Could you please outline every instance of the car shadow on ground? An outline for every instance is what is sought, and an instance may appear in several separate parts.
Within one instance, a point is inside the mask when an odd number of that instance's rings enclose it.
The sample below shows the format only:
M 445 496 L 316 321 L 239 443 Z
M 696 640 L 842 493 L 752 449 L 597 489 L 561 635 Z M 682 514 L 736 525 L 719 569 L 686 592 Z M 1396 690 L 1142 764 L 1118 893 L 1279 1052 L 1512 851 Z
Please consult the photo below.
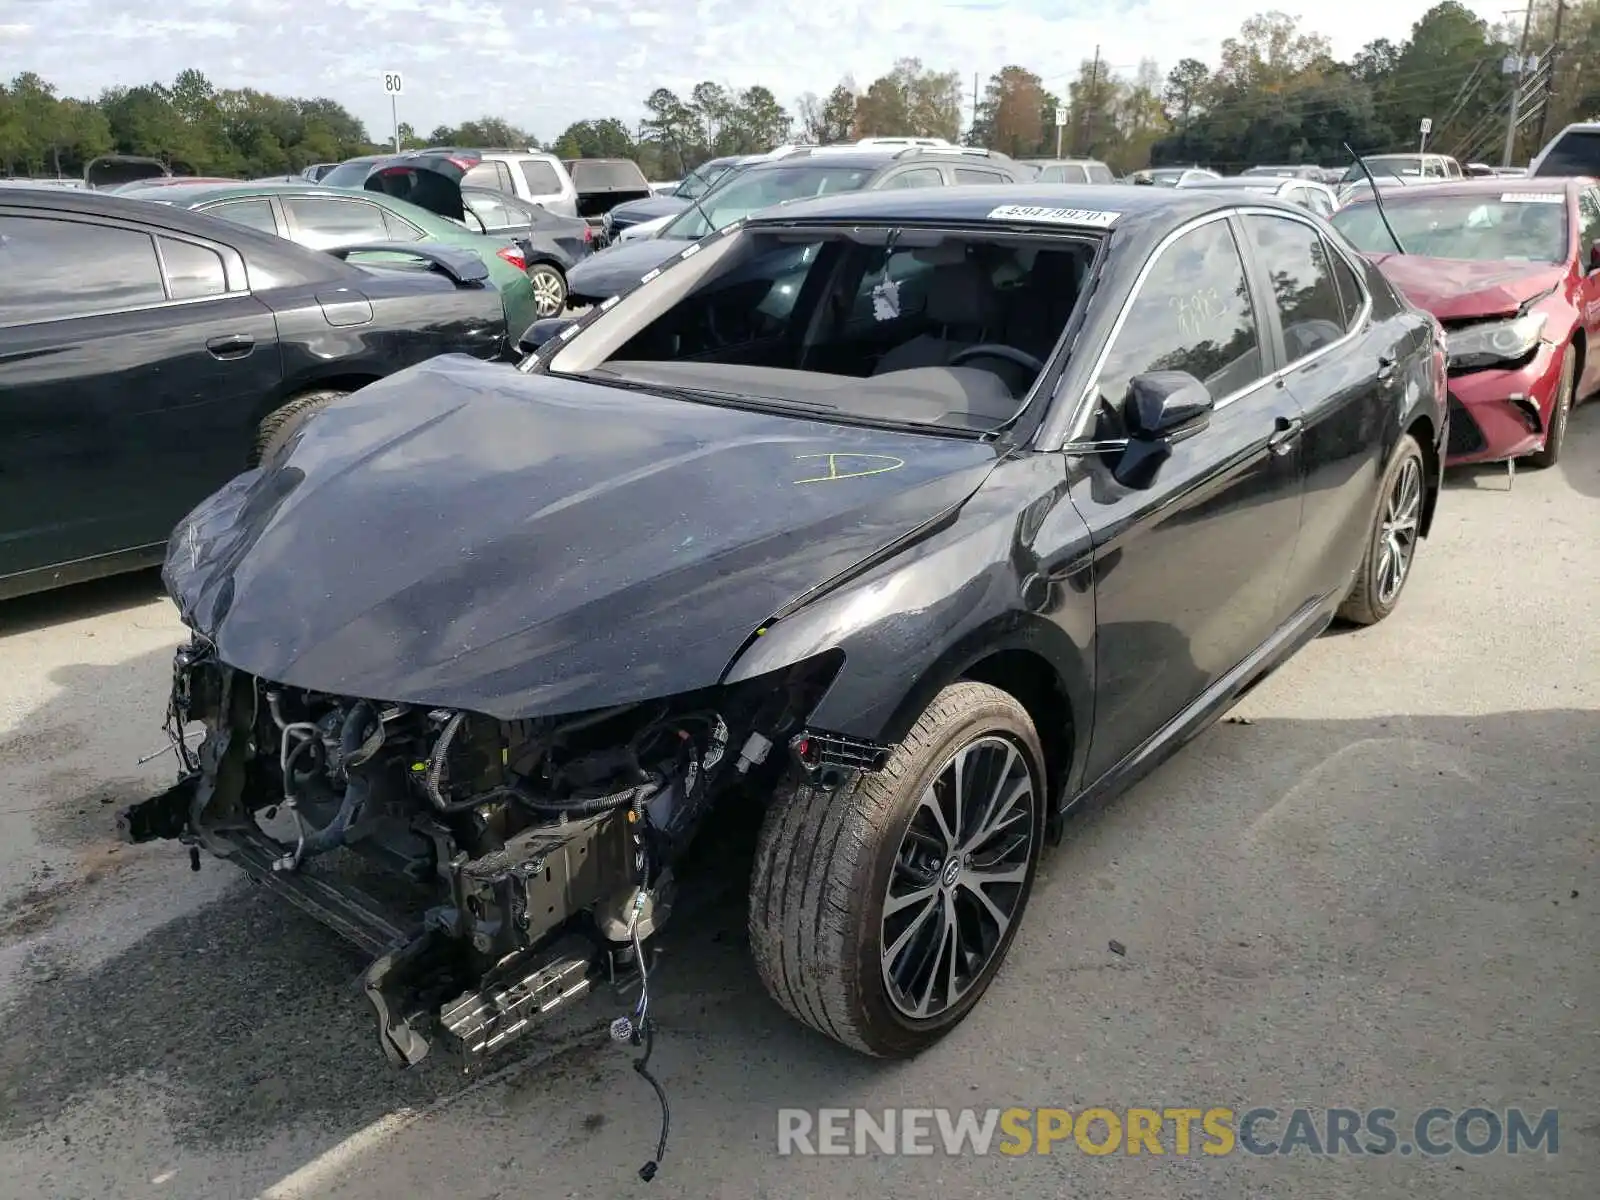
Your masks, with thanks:
M 101 616 L 149 602 L 163 596 L 159 568 L 152 568 L 32 594 L 0 602 L 0 639 L 74 621 Z
M 1397 900 L 1341 873 L 1339 844 L 1389 820 L 1384 806 L 1428 795 L 1428 825 L 1384 860 L 1401 886 L 1503 900 L 1519 938 L 1578 947 L 1595 918 L 1593 805 L 1580 802 L 1600 741 L 1600 711 L 1556 709 L 1475 716 L 1313 720 L 1268 719 L 1218 727 L 1127 795 L 1068 823 L 1065 844 L 1047 854 L 1032 911 L 994 994 L 941 1049 L 953 1094 L 913 1102 L 966 1103 L 967 1054 L 992 1052 L 1008 1022 L 1045 1023 L 1040 997 L 1081 987 L 1099 971 L 1144 971 L 1121 988 L 1152 1006 L 1166 1004 L 1175 977 L 1184 996 L 1227 994 L 1247 1018 L 1255 989 L 1291 972 L 1353 962 L 1323 909 L 1344 905 L 1361 921 L 1392 921 Z M 10 1004 L 0 1045 L 0 1140 L 51 1140 L 72 1111 L 127 1086 L 156 1087 L 177 1150 L 241 1158 L 255 1191 L 301 1165 L 270 1148 L 292 1142 L 307 1160 L 389 1112 L 451 1101 L 474 1083 L 441 1057 L 399 1073 L 379 1053 L 371 1010 L 353 983 L 365 962 L 329 932 L 241 879 L 225 896 L 161 923 L 135 943 L 85 968 L 58 953 Z M 657 1072 L 680 1097 L 681 1138 L 767 1136 L 777 1106 L 825 1107 L 918 1068 L 861 1059 L 791 1022 L 766 997 L 747 958 L 743 897 L 756 814 L 734 812 L 703 845 L 656 970 Z M 630 1159 L 654 1138 L 651 1098 L 601 1031 L 627 1004 L 601 996 L 551 1025 L 494 1065 L 528 1064 L 490 1082 L 499 1116 L 556 1107 L 568 1124 L 512 1127 L 544 1155 L 579 1145 L 621 1107 L 633 1132 L 619 1149 L 616 1128 L 587 1152 Z M 39 838 L 56 846 L 102 842 L 128 789 L 100 779 L 93 797 L 54 798 L 34 822 Z M 1175 928 L 1201 927 L 1192 940 L 1133 948 L 1141 966 L 1066 941 L 1066 913 L 1076 929 L 1112 927 L 1142 906 L 1168 910 Z M 1129 898 L 1104 860 L 1108 841 L 1125 857 L 1175 855 L 1195 878 L 1172 892 Z M 1225 872 L 1240 846 L 1268 847 L 1245 872 L 1266 910 L 1241 912 L 1235 895 L 1213 914 L 1207 872 Z M 3 934 L 69 947 L 75 920 L 96 907 L 93 880 L 53 917 Z M 1455 1041 L 1464 1015 L 1444 993 L 1411 1037 Z M 1115 1026 L 1056 1026 L 1063 1055 L 1097 1051 Z M 148 885 L 179 897 L 194 877 L 175 843 L 166 875 Z M 77 665 L 55 673 L 65 693 L 96 687 L 109 668 Z M 1203 812 L 1174 824 L 1162 810 L 1172 791 L 1204 797 Z M 1548 1025 L 1518 1052 L 1537 1061 L 1557 1034 Z M 1239 920 L 1269 939 L 1234 948 Z M 1422 914 L 1435 933 L 1459 934 L 1431 907 Z M 1272 932 L 1299 905 L 1316 919 Z M 75 1154 L 98 1153 L 79 1123 Z M 47 728 L 65 719 L 47 707 L 32 720 Z M 1232 1033 L 1208 1027 L 1224 1058 Z M 165 1194 L 205 1196 L 180 1179 Z M 1587 1014 L 1572 1013 L 1574 1044 Z M 1428 1054 L 1412 1044 L 1383 1054 Z M 202 872 L 233 872 L 209 859 Z M 1354 755 L 1355 768 L 1329 767 Z

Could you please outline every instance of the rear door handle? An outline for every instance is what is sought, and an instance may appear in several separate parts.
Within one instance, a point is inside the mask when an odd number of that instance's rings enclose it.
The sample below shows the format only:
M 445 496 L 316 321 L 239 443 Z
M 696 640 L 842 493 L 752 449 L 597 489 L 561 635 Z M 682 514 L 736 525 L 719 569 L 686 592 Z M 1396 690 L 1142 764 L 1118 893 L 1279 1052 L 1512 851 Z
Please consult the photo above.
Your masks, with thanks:
M 1394 373 L 1397 363 L 1397 357 L 1391 354 L 1380 354 L 1378 360 L 1377 379 L 1384 380 L 1390 378 Z
M 1274 432 L 1268 437 L 1267 446 L 1274 454 L 1282 455 L 1288 452 L 1302 431 L 1303 423 L 1300 418 L 1290 418 L 1280 417 L 1276 419 Z
M 252 352 L 256 341 L 247 335 L 222 335 L 209 339 L 206 344 L 208 351 L 218 360 L 230 360 L 244 358 Z

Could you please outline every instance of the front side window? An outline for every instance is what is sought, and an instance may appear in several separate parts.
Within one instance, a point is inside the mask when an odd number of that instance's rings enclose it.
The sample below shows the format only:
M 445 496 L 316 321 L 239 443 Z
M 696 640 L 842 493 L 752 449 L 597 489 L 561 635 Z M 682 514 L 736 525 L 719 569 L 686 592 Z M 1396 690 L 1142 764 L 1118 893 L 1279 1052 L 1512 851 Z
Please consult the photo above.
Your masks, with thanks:
M 366 242 L 388 240 L 388 233 L 381 209 L 376 205 L 360 200 L 302 197 L 290 197 L 283 202 L 297 230 L 295 240 L 314 249 L 326 249 Z
M 960 167 L 956 167 L 955 172 L 955 179 L 958 184 L 968 184 L 977 185 L 1006 183 L 1006 177 L 998 172 Z
M 0 216 L 0 324 L 27 323 L 122 310 L 162 302 L 167 299 L 153 237 L 142 231 L 50 218 Z
M 1109 167 L 1100 163 L 1092 163 L 1088 168 L 1089 182 L 1099 184 L 1109 184 L 1114 182 L 1114 177 Z
M 876 168 L 867 166 L 820 166 L 795 163 L 750 170 L 722 186 L 712 189 L 700 204 L 685 211 L 663 228 L 660 237 L 684 240 L 696 240 L 765 208 L 789 201 L 862 190 L 876 173 Z
M 914 188 L 944 185 L 943 174 L 937 168 L 919 168 L 906 171 L 892 177 L 884 184 L 884 188 Z
M 1540 162 L 1533 174 L 1540 177 L 1600 176 L 1600 129 L 1570 130 L 1562 134 Z
M 270 201 L 262 198 L 230 201 L 204 206 L 199 210 L 216 217 L 264 232 L 276 235 L 278 230 Z
M 1567 255 L 1567 201 L 1563 190 L 1438 195 L 1428 189 L 1384 191 L 1384 210 L 1406 253 L 1436 258 L 1477 261 L 1565 262 Z M 1397 249 L 1375 204 L 1357 201 L 1332 216 L 1332 223 L 1357 249 L 1369 253 L 1392 253 Z
M 1245 216 L 1244 229 L 1271 284 L 1286 349 L 1287 366 L 1339 340 L 1345 334 L 1345 314 L 1327 250 L 1318 231 L 1303 222 L 1281 217 Z
M 704 164 L 686 177 L 673 192 L 675 196 L 687 199 L 694 199 L 704 194 L 733 167 L 734 163 L 730 162 Z
M 1591 263 L 1594 247 L 1600 240 L 1600 193 L 1593 188 L 1584 188 L 1579 197 L 1580 239 L 1580 255 L 1582 264 L 1586 267 Z
M 1153 371 L 1185 371 L 1201 381 L 1218 400 L 1248 387 L 1265 376 L 1258 331 L 1242 259 L 1225 220 L 1212 220 L 1183 235 L 1160 254 L 1128 310 L 1097 379 L 1100 399 L 1113 406 L 1121 404 L 1133 377 Z

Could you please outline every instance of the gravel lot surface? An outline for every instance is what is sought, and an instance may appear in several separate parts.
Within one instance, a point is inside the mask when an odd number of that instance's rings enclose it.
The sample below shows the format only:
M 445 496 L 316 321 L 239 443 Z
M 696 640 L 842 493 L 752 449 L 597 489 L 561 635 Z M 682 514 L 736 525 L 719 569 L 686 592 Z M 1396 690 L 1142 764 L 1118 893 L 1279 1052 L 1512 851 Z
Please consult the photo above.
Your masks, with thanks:
M 623 1007 L 597 999 L 538 1034 L 511 1064 L 467 1078 L 436 1063 L 399 1075 L 380 1056 L 353 952 L 213 859 L 194 874 L 177 846 L 117 847 L 113 811 L 170 781 L 171 758 L 137 762 L 158 748 L 169 658 L 180 628 L 151 576 L 131 577 L 0 606 L 0 1196 L 49 1200 L 591 1196 L 778 1197 L 984 1196 L 1521 1198 L 1590 1200 L 1600 1192 L 1600 785 L 1600 402 L 1574 413 L 1564 464 L 1546 473 L 1472 470 L 1453 479 L 1401 611 L 1378 629 L 1329 633 L 1134 792 L 1076 822 L 1047 863 L 1023 931 L 994 990 L 963 1028 L 914 1063 L 867 1063 L 790 1024 L 765 997 L 746 960 L 737 838 L 730 841 L 726 888 L 704 890 L 666 935 L 655 1009 L 662 1031 L 654 1064 L 673 1101 L 673 1137 L 660 1177 L 646 1189 L 634 1176 L 657 1136 L 655 1100 L 602 1029 Z M 1560 1108 L 1560 1154 L 1341 1159 L 1085 1156 L 1069 1147 L 1047 1157 L 779 1158 L 776 1108 L 1010 1105 L 1276 1106 Z

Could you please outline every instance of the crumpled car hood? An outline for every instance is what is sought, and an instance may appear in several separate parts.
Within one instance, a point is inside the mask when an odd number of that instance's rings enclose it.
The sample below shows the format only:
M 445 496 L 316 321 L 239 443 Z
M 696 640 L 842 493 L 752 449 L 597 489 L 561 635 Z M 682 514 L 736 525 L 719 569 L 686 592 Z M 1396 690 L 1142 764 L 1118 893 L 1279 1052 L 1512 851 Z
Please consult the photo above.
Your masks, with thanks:
M 1481 262 L 1389 253 L 1368 255 L 1390 281 L 1401 290 L 1411 302 L 1443 321 L 1516 314 L 1524 302 L 1556 287 L 1568 271 L 1564 264 L 1511 262 Z
M 986 443 L 733 410 L 446 356 L 370 385 L 315 415 L 282 453 L 213 494 L 179 525 L 170 539 L 163 579 L 187 624 L 213 640 L 223 661 L 271 681 L 330 693 L 477 711 L 506 720 L 574 712 L 712 686 L 759 625 L 787 603 L 967 499 L 992 469 L 997 451 Z
M 603 300 L 626 291 L 640 281 L 641 277 L 688 248 L 693 243 L 680 239 L 651 238 L 619 243 L 591 256 L 568 272 L 568 288 L 571 295 Z

